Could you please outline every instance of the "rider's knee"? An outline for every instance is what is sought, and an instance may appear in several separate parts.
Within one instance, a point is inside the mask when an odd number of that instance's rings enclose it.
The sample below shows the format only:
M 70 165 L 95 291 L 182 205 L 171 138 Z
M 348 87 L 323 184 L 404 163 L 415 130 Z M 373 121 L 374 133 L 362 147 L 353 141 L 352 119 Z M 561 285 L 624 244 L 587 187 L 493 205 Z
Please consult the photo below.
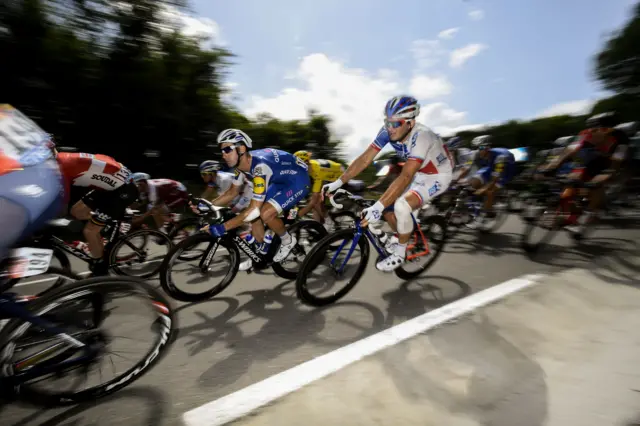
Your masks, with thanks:
M 470 185 L 475 189 L 480 188 L 481 184 L 482 186 L 482 182 L 479 178 L 475 177 L 470 179 Z
M 264 223 L 267 223 L 275 219 L 278 215 L 278 211 L 270 204 L 265 204 L 260 213 L 260 217 Z
M 394 204 L 394 211 L 396 216 L 397 222 L 398 234 L 406 234 L 411 232 L 413 228 L 413 221 L 411 215 L 413 209 L 411 207 L 404 196 L 398 199 Z

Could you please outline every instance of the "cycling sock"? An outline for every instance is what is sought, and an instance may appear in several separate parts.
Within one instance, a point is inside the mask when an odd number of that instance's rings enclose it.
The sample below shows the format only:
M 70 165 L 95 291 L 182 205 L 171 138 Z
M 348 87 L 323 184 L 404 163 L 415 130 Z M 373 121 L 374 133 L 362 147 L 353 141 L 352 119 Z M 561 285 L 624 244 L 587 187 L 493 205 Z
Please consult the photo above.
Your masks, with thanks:
M 287 232 L 286 232 L 280 237 L 283 245 L 288 245 L 291 243 L 292 239 L 291 235 Z
M 404 259 L 406 256 L 407 243 L 403 243 L 405 244 L 398 243 L 395 249 L 394 253 Z

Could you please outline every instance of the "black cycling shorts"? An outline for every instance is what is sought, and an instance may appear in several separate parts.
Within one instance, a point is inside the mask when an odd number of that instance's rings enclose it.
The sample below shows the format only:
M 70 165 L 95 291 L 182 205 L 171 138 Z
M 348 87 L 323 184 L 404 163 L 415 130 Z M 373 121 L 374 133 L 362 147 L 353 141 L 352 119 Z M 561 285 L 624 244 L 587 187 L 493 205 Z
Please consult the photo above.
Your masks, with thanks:
M 120 220 L 124 217 L 127 206 L 128 207 L 136 201 L 139 195 L 138 189 L 134 183 L 127 183 L 112 191 L 96 190 L 92 190 L 82 197 L 81 201 L 93 210 L 92 218 L 92 222 L 98 225 L 103 226 L 111 220 Z

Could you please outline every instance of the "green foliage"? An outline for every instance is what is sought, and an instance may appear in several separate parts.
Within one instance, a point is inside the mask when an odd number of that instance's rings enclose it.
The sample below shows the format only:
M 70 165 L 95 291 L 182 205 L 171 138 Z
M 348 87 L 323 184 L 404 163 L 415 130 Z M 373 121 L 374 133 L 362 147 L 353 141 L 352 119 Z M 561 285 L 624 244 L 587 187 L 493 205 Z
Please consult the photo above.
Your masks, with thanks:
M 318 158 L 337 158 L 339 141 L 331 139 L 328 117 L 312 113 L 306 121 L 282 121 L 270 118 L 253 122 L 223 101 L 225 76 L 234 56 L 223 48 L 202 48 L 204 41 L 182 36 L 177 30 L 176 24 L 166 18 L 185 5 L 180 1 L 166 0 L 11 0 L 0 4 L 0 54 L 5 60 L 0 68 L 0 101 L 10 103 L 31 116 L 46 130 L 53 133 L 61 146 L 72 146 L 81 151 L 103 153 L 114 157 L 132 169 L 159 175 L 168 174 L 179 178 L 192 173 L 181 165 L 195 164 L 218 155 L 215 139 L 220 130 L 230 127 L 243 128 L 253 137 L 257 148 L 271 146 L 290 151 L 312 149 Z M 160 152 L 160 157 L 149 157 L 144 154 L 150 150 Z

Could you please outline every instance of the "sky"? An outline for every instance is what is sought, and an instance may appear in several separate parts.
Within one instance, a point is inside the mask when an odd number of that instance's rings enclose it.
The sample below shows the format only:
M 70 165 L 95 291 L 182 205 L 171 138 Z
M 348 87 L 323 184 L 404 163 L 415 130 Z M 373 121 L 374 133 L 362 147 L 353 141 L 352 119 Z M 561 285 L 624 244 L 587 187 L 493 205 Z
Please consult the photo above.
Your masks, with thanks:
M 419 121 L 445 136 L 466 128 L 474 129 L 515 119 L 525 119 L 561 113 L 578 114 L 587 112 L 597 99 L 607 96 L 593 77 L 593 57 L 603 45 L 608 35 L 628 21 L 634 0 L 407 0 L 399 3 L 377 0 L 268 0 L 247 0 L 240 2 L 213 0 L 190 0 L 190 10 L 181 16 L 185 34 L 209 34 L 211 43 L 226 47 L 236 55 L 225 84 L 233 91 L 229 101 L 251 118 L 264 111 L 280 119 L 306 119 L 310 107 L 333 118 L 333 132 L 344 141 L 345 154 L 352 159 L 369 144 L 382 124 L 382 110 L 387 99 L 400 93 L 417 97 L 422 106 Z

